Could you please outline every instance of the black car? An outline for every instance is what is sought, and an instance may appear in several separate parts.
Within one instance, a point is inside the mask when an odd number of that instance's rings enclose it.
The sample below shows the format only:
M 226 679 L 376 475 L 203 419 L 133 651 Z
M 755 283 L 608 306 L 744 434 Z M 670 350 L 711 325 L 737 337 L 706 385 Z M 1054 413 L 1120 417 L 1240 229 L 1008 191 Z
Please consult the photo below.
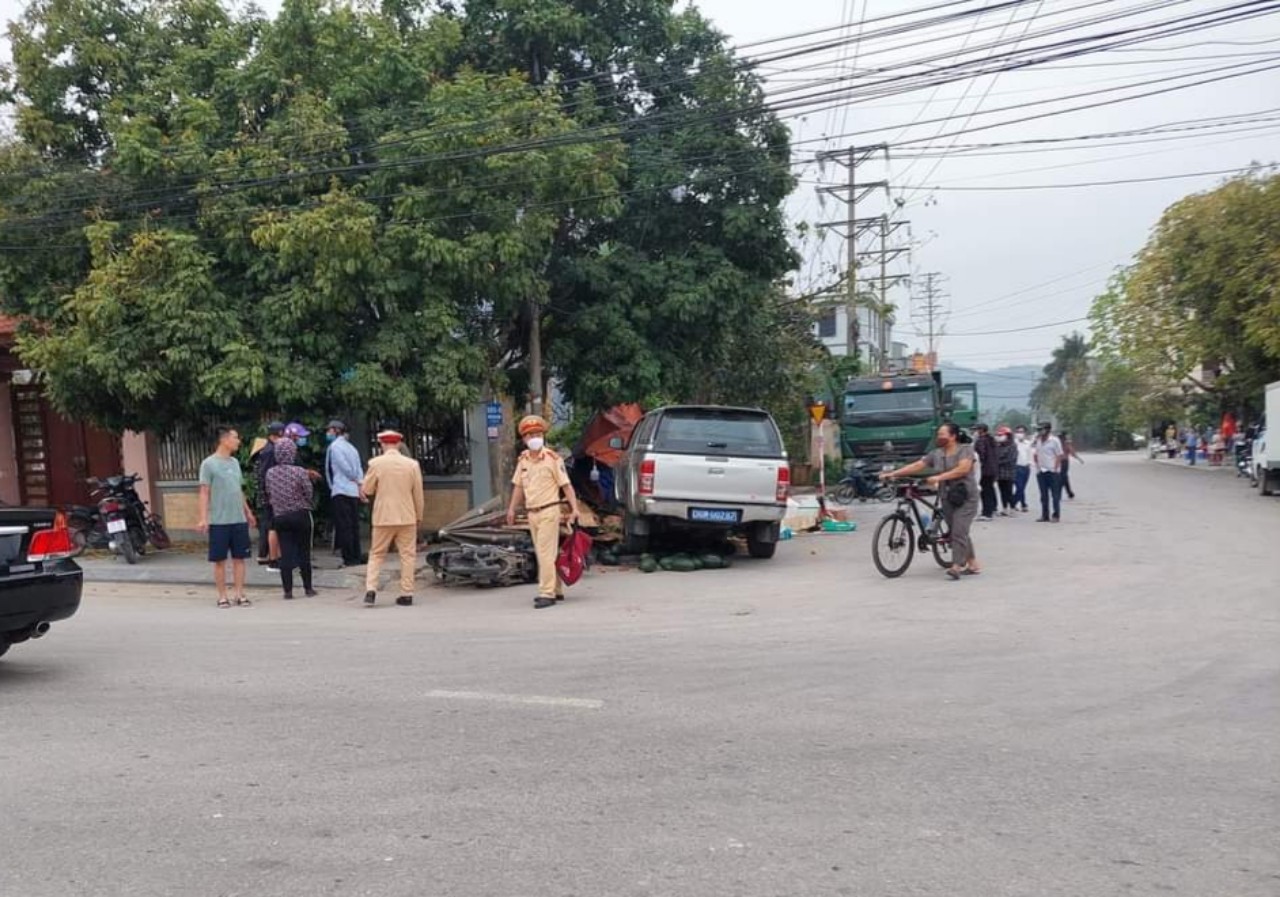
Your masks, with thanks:
M 76 548 L 62 515 L 51 509 L 0 507 L 0 655 L 6 653 L 11 645 L 45 635 L 53 622 L 67 619 L 76 613 L 80 603 L 83 584 L 83 572 L 71 558 Z

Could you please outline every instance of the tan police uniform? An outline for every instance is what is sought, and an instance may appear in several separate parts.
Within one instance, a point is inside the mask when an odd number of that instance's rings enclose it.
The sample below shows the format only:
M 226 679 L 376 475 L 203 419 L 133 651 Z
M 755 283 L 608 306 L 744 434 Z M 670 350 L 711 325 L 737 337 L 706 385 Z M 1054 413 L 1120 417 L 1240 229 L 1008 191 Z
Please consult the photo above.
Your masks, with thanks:
M 372 541 L 367 572 L 366 587 L 369 592 L 377 592 L 380 572 L 389 549 L 394 544 L 398 550 L 401 565 L 400 595 L 407 598 L 413 596 L 418 530 L 424 514 L 424 494 L 422 474 L 418 462 L 394 448 L 370 461 L 363 486 L 364 494 L 374 500 L 372 515 Z
M 549 598 L 563 595 L 563 586 L 555 569 L 559 551 L 562 516 L 561 509 L 562 491 L 571 484 L 563 459 L 548 446 L 537 454 L 527 450 L 520 455 L 512 482 L 523 490 L 530 531 L 538 562 L 539 577 L 538 597 Z

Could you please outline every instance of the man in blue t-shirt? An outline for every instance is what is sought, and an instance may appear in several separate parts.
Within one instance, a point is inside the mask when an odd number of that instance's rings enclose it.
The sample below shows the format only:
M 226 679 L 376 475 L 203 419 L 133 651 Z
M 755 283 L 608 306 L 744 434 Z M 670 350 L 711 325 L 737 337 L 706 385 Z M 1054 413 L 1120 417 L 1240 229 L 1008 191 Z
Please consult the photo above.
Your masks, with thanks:
M 221 426 L 217 431 L 217 445 L 214 453 L 202 462 L 199 475 L 199 531 L 209 533 L 209 560 L 213 566 L 219 608 L 231 607 L 232 602 L 228 599 L 225 573 L 228 557 L 232 562 L 236 605 L 245 606 L 251 604 L 245 595 L 246 568 L 245 563 L 252 551 L 250 527 L 256 525 L 256 518 L 244 495 L 242 471 L 236 453 L 240 449 L 241 440 L 237 430 Z

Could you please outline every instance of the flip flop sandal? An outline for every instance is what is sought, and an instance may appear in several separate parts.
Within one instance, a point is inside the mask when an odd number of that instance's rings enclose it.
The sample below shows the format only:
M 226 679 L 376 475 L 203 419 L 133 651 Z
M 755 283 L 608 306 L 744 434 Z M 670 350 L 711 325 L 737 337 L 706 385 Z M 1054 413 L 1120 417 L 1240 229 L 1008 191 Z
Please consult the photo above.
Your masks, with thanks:
M 974 570 L 965 568 L 967 569 L 962 570 L 962 575 L 969 576 L 976 576 L 981 574 L 981 570 Z
M 252 602 L 246 597 L 241 597 L 236 600 L 235 604 L 238 606 L 247 607 L 252 606 Z
M 232 602 L 225 598 L 220 598 L 217 603 L 217 608 L 224 609 L 232 607 Z
M 945 572 L 948 577 L 954 581 L 959 581 L 961 577 L 961 573 L 953 569 L 947 569 Z

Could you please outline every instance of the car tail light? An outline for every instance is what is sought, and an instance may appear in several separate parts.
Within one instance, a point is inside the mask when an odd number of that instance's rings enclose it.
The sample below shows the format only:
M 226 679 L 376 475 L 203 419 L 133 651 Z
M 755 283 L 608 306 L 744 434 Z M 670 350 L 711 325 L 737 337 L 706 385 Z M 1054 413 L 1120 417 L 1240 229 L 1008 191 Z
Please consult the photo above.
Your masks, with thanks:
M 37 532 L 32 535 L 28 551 L 28 562 L 33 563 L 70 558 L 75 551 L 70 531 L 66 526 L 64 519 L 60 513 L 53 528 Z
M 638 491 L 640 495 L 654 495 L 656 475 L 656 461 L 651 459 L 643 461 L 640 467 L 639 484 Z
M 780 502 L 788 501 L 790 489 L 790 472 L 788 467 L 782 467 L 778 469 L 776 488 L 776 500 Z

